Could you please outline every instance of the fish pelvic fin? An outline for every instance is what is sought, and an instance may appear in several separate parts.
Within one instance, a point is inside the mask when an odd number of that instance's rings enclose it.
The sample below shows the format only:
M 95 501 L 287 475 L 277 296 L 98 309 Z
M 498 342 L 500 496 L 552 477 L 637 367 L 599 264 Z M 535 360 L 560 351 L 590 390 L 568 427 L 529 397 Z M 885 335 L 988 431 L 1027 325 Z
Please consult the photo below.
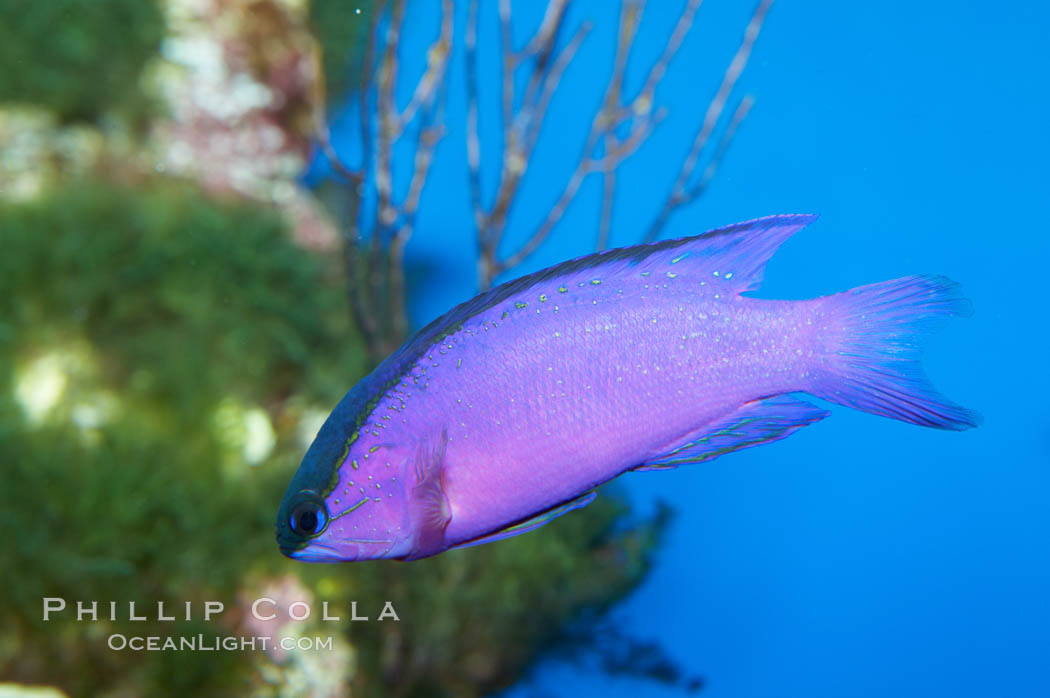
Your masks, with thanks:
M 746 403 L 727 417 L 706 425 L 684 436 L 669 448 L 632 470 L 641 471 L 671 469 L 680 465 L 705 462 L 734 451 L 771 442 L 784 438 L 799 429 L 828 416 L 828 412 L 811 404 L 788 395 L 779 395 Z
M 964 430 L 977 426 L 982 419 L 978 413 L 955 404 L 939 394 L 925 376 L 919 362 L 921 336 L 946 317 L 971 315 L 973 306 L 960 293 L 958 284 L 942 276 L 911 276 L 864 286 L 817 300 L 824 324 L 824 356 L 808 392 L 835 403 L 919 425 L 949 430 Z
M 548 523 L 552 520 L 570 511 L 581 508 L 592 502 L 596 496 L 596 491 L 591 491 L 581 496 L 546 510 L 534 516 L 489 534 L 455 545 L 450 548 L 460 548 L 471 547 L 512 537 L 532 531 Z
M 422 439 L 418 445 L 414 465 L 414 483 L 409 487 L 408 506 L 409 523 L 414 531 L 415 539 L 411 552 L 402 559 L 412 560 L 430 556 L 444 551 L 448 547 L 445 543 L 445 531 L 452 518 L 451 508 L 443 486 L 443 478 L 447 440 L 447 430 L 443 430 L 436 439 Z

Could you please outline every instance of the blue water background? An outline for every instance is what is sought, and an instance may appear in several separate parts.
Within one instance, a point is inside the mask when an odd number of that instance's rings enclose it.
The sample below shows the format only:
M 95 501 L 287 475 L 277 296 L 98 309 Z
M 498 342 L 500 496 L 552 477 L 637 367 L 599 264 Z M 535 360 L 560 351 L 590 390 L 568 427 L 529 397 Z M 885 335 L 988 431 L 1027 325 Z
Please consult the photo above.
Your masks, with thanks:
M 664 236 L 673 237 L 772 213 L 815 212 L 822 218 L 782 247 L 769 266 L 761 297 L 805 298 L 913 273 L 943 273 L 961 282 L 977 308 L 974 318 L 954 321 L 929 341 L 925 364 L 934 383 L 950 397 L 985 414 L 985 425 L 968 433 L 939 432 L 835 407 L 832 417 L 781 442 L 676 471 L 632 474 L 621 478 L 644 511 L 662 497 L 678 514 L 646 586 L 613 613 L 626 632 L 661 641 L 688 673 L 706 677 L 705 696 L 1050 696 L 1050 424 L 1045 276 L 1050 260 L 1048 163 L 1049 9 L 1045 3 L 888 2 L 884 3 L 784 2 L 775 5 L 740 88 L 758 99 L 707 198 L 676 216 Z M 657 97 L 670 116 L 620 175 L 612 243 L 636 242 L 664 196 L 753 8 L 752 2 L 708 0 Z M 476 292 L 474 246 L 466 184 L 462 55 L 458 46 L 449 93 L 449 131 L 439 149 L 407 261 L 424 270 L 411 288 L 411 317 L 418 327 Z M 608 75 L 616 20 L 616 3 L 591 0 L 575 7 L 570 25 L 590 17 L 595 29 L 563 81 L 512 220 L 508 242 L 518 242 L 539 224 L 571 170 Z M 681 696 L 681 690 L 601 676 L 552 660 L 507 698 L 538 695 Z M 518 273 L 591 251 L 598 226 L 599 180 L 593 177 L 550 240 Z M 499 128 L 494 8 L 482 16 L 480 83 L 486 195 L 493 189 Z M 636 87 L 671 29 L 681 2 L 653 1 L 647 9 L 628 81 Z M 436 30 L 436 9 L 416 1 L 405 29 L 405 57 L 420 56 Z M 540 2 L 515 2 L 518 46 L 540 17 Z M 353 161 L 357 125 L 346 114 L 335 121 L 336 146 Z M 407 185 L 407 151 L 402 151 L 399 188 Z M 404 70 L 415 77 L 423 65 L 408 60 Z M 413 81 L 402 80 L 403 104 Z

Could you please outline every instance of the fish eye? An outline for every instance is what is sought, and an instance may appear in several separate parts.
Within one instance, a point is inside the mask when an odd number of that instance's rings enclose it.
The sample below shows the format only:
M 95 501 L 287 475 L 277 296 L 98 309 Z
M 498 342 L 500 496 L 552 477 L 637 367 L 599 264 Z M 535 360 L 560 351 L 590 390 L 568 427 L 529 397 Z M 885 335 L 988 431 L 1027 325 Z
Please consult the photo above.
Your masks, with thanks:
M 321 533 L 326 527 L 328 523 L 328 515 L 324 502 L 311 492 L 302 492 L 300 501 L 294 505 L 290 514 L 289 523 L 292 532 L 299 535 L 312 537 Z

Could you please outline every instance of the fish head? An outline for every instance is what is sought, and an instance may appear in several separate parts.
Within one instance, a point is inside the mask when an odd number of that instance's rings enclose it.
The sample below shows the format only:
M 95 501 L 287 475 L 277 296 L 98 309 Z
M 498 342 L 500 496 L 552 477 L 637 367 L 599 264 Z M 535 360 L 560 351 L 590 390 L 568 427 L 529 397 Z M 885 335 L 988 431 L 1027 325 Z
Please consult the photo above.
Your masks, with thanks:
M 312 562 L 334 562 L 406 557 L 413 547 L 404 492 L 404 478 L 399 477 L 406 457 L 394 445 L 386 444 L 381 455 L 375 445 L 357 434 L 354 391 L 350 392 L 329 417 L 306 453 L 279 506 L 276 524 L 276 537 L 282 553 L 293 559 Z
M 277 537 L 282 553 L 293 559 L 309 562 L 338 562 L 404 558 L 413 548 L 413 536 L 405 533 L 408 529 L 401 508 L 394 503 L 394 498 L 363 496 L 346 501 L 331 494 L 324 496 L 312 487 L 286 493 L 277 524 Z

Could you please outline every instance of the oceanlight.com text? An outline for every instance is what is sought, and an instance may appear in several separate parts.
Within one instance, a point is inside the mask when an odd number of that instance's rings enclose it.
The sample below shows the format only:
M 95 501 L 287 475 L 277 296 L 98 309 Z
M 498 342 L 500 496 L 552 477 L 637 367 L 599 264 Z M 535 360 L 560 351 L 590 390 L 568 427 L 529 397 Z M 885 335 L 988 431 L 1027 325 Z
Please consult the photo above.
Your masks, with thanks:
M 279 638 L 265 636 L 247 637 L 210 637 L 202 634 L 187 636 L 132 636 L 116 633 L 109 636 L 106 644 L 113 651 L 270 651 L 279 648 L 286 651 L 303 651 L 332 650 L 334 646 L 333 637 L 301 637 L 287 636 Z

